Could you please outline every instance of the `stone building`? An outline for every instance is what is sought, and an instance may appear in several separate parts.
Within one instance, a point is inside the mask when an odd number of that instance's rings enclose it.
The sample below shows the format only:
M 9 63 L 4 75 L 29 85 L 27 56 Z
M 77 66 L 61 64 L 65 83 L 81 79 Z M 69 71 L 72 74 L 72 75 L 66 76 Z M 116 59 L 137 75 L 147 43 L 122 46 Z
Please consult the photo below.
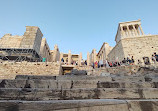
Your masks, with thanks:
M 24 61 L 22 60 L 29 61 L 41 61 L 42 58 L 40 56 L 40 50 L 41 42 L 43 35 L 39 28 L 34 26 L 26 26 L 26 31 L 23 36 L 17 36 L 19 35 L 12 36 L 11 34 L 7 34 L 3 36 L 0 40 L 0 59 L 3 60 L 9 60 Z
M 82 58 L 82 53 L 78 54 L 71 54 L 71 53 L 70 49 L 68 53 L 61 53 L 60 56 L 60 61 L 63 57 L 64 61 L 64 65 L 65 64 L 71 65 L 72 63 L 76 63 L 81 66 Z
M 109 46 L 109 44 L 105 42 L 104 42 L 99 51 L 97 54 L 98 60 L 99 62 L 100 60 L 105 61 L 107 58 L 108 53 L 109 54 L 113 47 Z
M 92 65 L 92 63 L 95 63 L 97 61 L 103 61 L 107 60 L 107 55 L 109 54 L 113 47 L 109 46 L 109 44 L 105 42 L 104 42 L 100 49 L 98 53 L 97 54 L 96 49 L 93 49 L 90 55 L 88 51 L 87 56 L 87 63 L 88 65 Z
M 59 61 L 60 55 L 59 49 L 57 45 L 55 45 L 54 50 L 50 50 L 49 46 L 47 43 L 46 38 L 42 38 L 43 36 L 43 35 L 39 28 L 35 26 L 26 26 L 26 32 L 21 36 L 16 35 L 12 36 L 11 34 L 5 34 L 0 40 L 0 60 L 18 61 L 26 61 L 33 62 L 37 61 L 40 62 L 44 57 L 46 60 L 46 62 L 55 62 Z
M 158 54 L 158 35 L 148 35 L 144 34 L 143 30 L 141 26 L 141 21 L 139 20 L 135 20 L 137 21 L 133 21 L 123 22 L 119 23 L 117 33 L 115 37 L 116 44 L 115 47 L 111 47 L 108 43 L 103 43 L 98 53 L 97 53 L 95 49 L 92 50 L 91 54 L 87 53 L 87 61 L 88 65 L 90 65 L 95 62 L 98 61 L 102 60 L 103 61 L 107 59 L 110 62 L 116 62 L 116 61 L 120 62 L 125 58 L 130 57 L 130 59 L 133 55 L 136 65 L 138 63 L 138 59 L 142 64 L 143 62 L 143 57 L 148 57 L 151 62 L 151 57 L 154 52 L 157 52 Z
M 141 22 L 140 20 L 136 20 L 136 21 L 123 22 L 119 23 L 117 33 L 115 38 L 116 44 L 115 46 L 108 55 L 108 60 L 111 61 L 121 61 L 125 58 L 134 56 L 135 62 L 137 64 L 139 59 L 142 63 L 143 61 L 143 57 L 148 57 L 150 59 L 152 55 L 154 52 L 158 52 L 158 35 L 148 35 L 144 34 L 144 33 L 141 26 Z

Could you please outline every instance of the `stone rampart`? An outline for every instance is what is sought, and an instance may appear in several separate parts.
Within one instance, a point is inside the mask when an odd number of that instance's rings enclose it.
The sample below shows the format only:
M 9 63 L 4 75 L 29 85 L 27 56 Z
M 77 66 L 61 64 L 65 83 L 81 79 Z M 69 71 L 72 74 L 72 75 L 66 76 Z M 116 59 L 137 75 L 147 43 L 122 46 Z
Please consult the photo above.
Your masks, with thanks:
M 111 61 L 115 62 L 116 61 L 121 61 L 128 56 L 132 57 L 133 55 L 135 62 L 136 65 L 139 59 L 142 63 L 143 61 L 143 57 L 149 57 L 151 63 L 151 57 L 153 53 L 158 51 L 158 35 L 143 35 L 145 36 L 135 37 L 131 37 L 125 38 L 119 41 L 116 45 L 108 55 L 108 60 Z
M 0 79 L 14 79 L 16 75 L 59 75 L 61 71 L 61 68 L 59 63 L 51 62 L 1 62 L 0 65 Z

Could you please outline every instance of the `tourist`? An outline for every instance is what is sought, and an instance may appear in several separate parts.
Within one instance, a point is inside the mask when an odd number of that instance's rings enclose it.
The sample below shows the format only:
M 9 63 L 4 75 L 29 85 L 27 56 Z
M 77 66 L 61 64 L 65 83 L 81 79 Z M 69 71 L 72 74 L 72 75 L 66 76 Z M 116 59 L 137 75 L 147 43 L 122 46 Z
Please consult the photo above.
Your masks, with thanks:
M 98 62 L 96 60 L 95 64 L 95 68 L 99 67 L 98 66 Z
M 130 56 L 129 54 L 127 57 L 127 63 L 130 64 L 131 63 Z
M 127 61 L 125 58 L 122 60 L 123 65 L 126 65 Z
M 131 58 L 131 64 L 133 65 L 135 61 L 134 60 L 133 55 Z
M 138 58 L 138 65 L 142 65 L 142 63 Z
M 78 62 L 76 60 L 76 65 L 78 65 Z
M 95 68 L 94 61 L 92 64 L 93 70 Z
M 112 62 L 110 62 L 108 63 L 111 68 L 112 66 Z
M 143 57 L 144 63 L 146 65 L 150 65 L 149 57 Z
M 156 53 L 155 51 L 154 56 L 155 57 L 157 62 L 158 62 L 158 55 Z
M 85 59 L 85 65 L 87 65 L 87 61 Z
M 151 59 L 154 64 L 156 63 L 156 59 L 154 55 L 152 55 Z
M 103 66 L 103 61 L 101 60 L 100 59 L 99 63 L 102 68 Z
M 61 62 L 64 62 L 64 59 L 62 57 Z
M 109 67 L 109 64 L 107 60 L 105 62 L 105 66 L 108 67 Z

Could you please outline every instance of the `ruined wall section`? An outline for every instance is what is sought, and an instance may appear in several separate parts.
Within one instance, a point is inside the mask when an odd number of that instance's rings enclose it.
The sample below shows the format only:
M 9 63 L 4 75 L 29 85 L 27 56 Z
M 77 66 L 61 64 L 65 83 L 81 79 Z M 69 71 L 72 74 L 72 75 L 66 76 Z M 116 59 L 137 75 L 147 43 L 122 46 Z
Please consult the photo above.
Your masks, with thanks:
M 54 75 L 52 76 L 62 74 L 61 68 L 59 63 L 51 62 L 9 62 L 5 61 L 7 62 L 1 62 L 0 65 L 0 79 L 14 79 L 16 75 Z
M 41 42 L 43 35 L 39 28 L 34 26 L 26 26 L 26 33 L 25 31 L 24 36 L 22 40 L 21 45 L 20 47 L 23 48 L 30 49 L 34 49 L 39 55 L 40 51 Z

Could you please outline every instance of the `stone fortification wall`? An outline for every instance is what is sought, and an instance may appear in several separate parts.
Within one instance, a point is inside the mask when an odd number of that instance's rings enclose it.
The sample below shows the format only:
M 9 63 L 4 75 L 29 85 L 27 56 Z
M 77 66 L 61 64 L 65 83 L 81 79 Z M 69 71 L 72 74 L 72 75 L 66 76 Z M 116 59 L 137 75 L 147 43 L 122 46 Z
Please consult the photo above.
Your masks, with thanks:
M 143 61 L 143 57 L 149 57 L 149 58 L 151 62 L 151 57 L 154 52 L 157 52 L 158 54 L 158 35 L 144 35 L 146 36 L 133 37 L 125 38 L 118 42 L 116 45 L 109 54 L 108 56 L 108 60 L 111 61 L 122 61 L 125 57 L 126 59 L 128 55 L 133 56 L 134 56 L 135 63 L 137 64 L 138 58 L 142 63 Z
M 151 63 L 151 57 L 154 52 L 157 52 L 158 54 L 158 35 L 147 35 L 149 36 L 144 36 L 132 38 L 127 38 L 122 40 L 122 43 L 124 52 L 124 56 L 127 57 L 129 55 L 131 56 L 129 57 L 134 56 L 135 61 L 137 64 L 138 58 L 142 63 L 143 61 L 143 57 L 149 57 Z
M 122 41 L 119 41 L 113 49 L 112 49 L 108 55 L 108 61 L 115 62 L 117 60 L 118 61 L 122 61 L 124 57 L 124 52 L 122 44 Z
M 59 63 L 51 62 L 43 63 L 45 62 L 1 62 L 0 65 L 0 79 L 14 79 L 16 75 L 59 75 L 60 72 L 61 74 L 61 68 Z

